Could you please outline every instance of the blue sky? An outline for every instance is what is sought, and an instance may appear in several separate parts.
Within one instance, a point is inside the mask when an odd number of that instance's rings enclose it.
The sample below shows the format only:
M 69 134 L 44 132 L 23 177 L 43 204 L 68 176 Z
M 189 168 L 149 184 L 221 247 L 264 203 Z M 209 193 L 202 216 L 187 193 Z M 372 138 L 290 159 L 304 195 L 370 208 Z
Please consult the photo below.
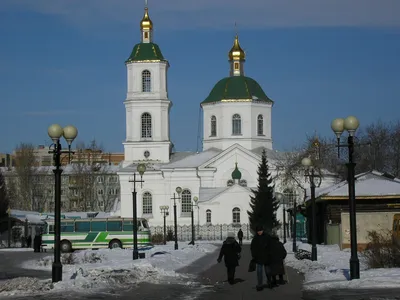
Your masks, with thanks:
M 333 118 L 356 114 L 363 125 L 377 120 L 398 121 L 400 108 L 400 1 L 392 0 L 337 0 L 333 1 L 309 0 L 286 0 L 274 1 L 262 0 L 244 1 L 232 0 L 173 1 L 149 0 L 150 14 L 155 26 L 155 41 L 171 64 L 169 72 L 169 95 L 174 104 L 171 113 L 171 137 L 177 150 L 196 150 L 200 102 L 205 99 L 215 83 L 229 73 L 227 54 L 233 42 L 235 20 L 238 25 L 240 41 L 247 54 L 245 73 L 259 82 L 268 96 L 274 100 L 272 121 L 274 148 L 281 150 L 288 150 L 301 144 L 307 135 L 316 131 L 324 135 L 331 135 L 330 123 Z M 53 123 L 77 125 L 79 132 L 78 141 L 88 141 L 94 138 L 103 144 L 106 151 L 123 152 L 122 142 L 125 137 L 125 112 L 123 103 L 126 93 L 126 72 L 124 62 L 140 38 L 139 23 L 143 13 L 143 1 L 135 0 L 34 0 L 3 0 L 0 9 L 0 127 L 3 133 L 0 140 L 0 152 L 11 152 L 19 142 L 30 142 L 36 144 L 50 144 L 46 128 Z

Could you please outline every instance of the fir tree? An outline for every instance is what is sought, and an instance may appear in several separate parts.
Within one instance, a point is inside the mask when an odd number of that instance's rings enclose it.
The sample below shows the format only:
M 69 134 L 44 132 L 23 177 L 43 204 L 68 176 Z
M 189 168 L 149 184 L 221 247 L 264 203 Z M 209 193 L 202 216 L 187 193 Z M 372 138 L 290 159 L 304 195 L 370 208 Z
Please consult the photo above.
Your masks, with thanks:
M 5 181 L 5 179 L 1 171 L 0 172 L 0 218 L 6 216 L 9 205 L 9 198 L 7 192 Z
M 251 196 L 250 205 L 251 209 L 248 213 L 250 224 L 251 229 L 255 231 L 256 226 L 262 226 L 266 232 L 270 232 L 275 229 L 279 228 L 280 224 L 276 217 L 276 213 L 279 206 L 279 202 L 275 199 L 274 194 L 274 189 L 270 172 L 269 173 L 268 163 L 265 150 L 262 153 L 261 161 L 258 170 L 258 186 L 257 190 L 252 190 L 254 196 Z

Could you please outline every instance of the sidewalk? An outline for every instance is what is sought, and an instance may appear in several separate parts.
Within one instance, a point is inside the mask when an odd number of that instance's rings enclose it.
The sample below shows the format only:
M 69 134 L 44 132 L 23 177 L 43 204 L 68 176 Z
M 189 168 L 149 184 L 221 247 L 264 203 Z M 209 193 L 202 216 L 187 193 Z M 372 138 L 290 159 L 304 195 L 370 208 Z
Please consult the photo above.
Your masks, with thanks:
M 247 300 L 268 299 L 291 300 L 298 300 L 302 299 L 302 288 L 303 276 L 295 270 L 288 267 L 286 269 L 289 283 L 275 288 L 271 290 L 267 289 L 257 292 L 255 288 L 256 284 L 256 273 L 254 272 L 248 273 L 248 265 L 251 258 L 250 249 L 250 245 L 243 245 L 242 250 L 242 256 L 236 271 L 236 284 L 230 285 L 226 282 L 227 278 L 225 265 L 222 261 L 219 265 L 217 261 L 218 252 L 215 253 L 214 259 L 215 263 L 207 270 L 199 274 L 199 277 L 203 284 L 215 286 L 214 290 L 202 295 L 202 299 L 213 300 L 221 300 L 225 299 L 234 300 Z

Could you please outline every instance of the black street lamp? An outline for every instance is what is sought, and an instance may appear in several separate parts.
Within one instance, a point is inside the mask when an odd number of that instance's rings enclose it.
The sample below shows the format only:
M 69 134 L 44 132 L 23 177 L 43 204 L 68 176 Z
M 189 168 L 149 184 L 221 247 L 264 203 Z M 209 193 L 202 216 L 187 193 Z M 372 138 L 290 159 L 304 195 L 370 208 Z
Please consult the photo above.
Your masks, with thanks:
M 50 149 L 49 153 L 53 155 L 53 160 L 55 168 L 53 171 L 55 175 L 55 193 L 54 198 L 55 206 L 54 213 L 55 211 L 54 220 L 54 260 L 52 266 L 52 282 L 57 282 L 62 281 L 62 266 L 60 258 L 61 254 L 60 244 L 61 226 L 61 175 L 63 171 L 61 168 L 61 154 L 66 153 L 69 155 L 72 153 L 71 148 L 71 144 L 78 134 L 76 127 L 70 125 L 63 128 L 57 124 L 53 124 L 48 129 L 48 134 L 54 143 L 48 148 Z M 68 144 L 68 151 L 63 151 L 60 142 L 62 135 Z
M 174 200 L 174 242 L 174 249 L 177 250 L 178 250 L 178 244 L 177 227 L 177 211 L 176 200 L 180 200 L 180 196 L 182 192 L 182 188 L 181 187 L 177 187 L 176 190 L 175 190 L 178 195 L 178 197 L 177 198 L 174 192 L 173 197 L 174 198 L 170 198 Z
M 140 175 L 140 180 L 136 180 L 136 172 L 133 173 L 133 178 L 129 179 L 130 180 L 128 181 L 133 183 L 133 189 L 132 193 L 133 201 L 132 206 L 133 204 L 133 223 L 132 221 L 133 227 L 133 260 L 137 260 L 139 257 L 138 247 L 137 234 L 138 229 L 137 214 L 137 200 L 136 183 L 141 183 L 141 188 L 143 183 L 142 177 L 144 173 L 146 170 L 146 165 L 142 163 L 137 165 L 137 171 Z M 144 258 L 144 253 L 141 254 L 140 258 Z
M 198 202 L 198 198 L 196 195 L 193 199 L 194 204 L 191 205 L 191 232 L 192 230 L 191 237 L 191 243 L 190 241 L 189 245 L 194 245 L 195 243 L 195 234 L 194 217 L 194 211 L 193 207 L 195 206 L 198 207 L 197 202 Z
M 316 203 L 315 190 L 316 186 L 320 186 L 322 177 L 315 173 L 315 169 L 312 164 L 312 160 L 307 157 L 302 159 L 302 164 L 305 168 L 305 174 L 304 176 L 309 178 L 310 183 L 312 212 L 312 223 L 311 227 L 312 233 L 312 245 L 311 260 L 313 261 L 317 261 L 317 248 L 316 244 L 317 238 L 317 234 L 316 211 Z M 320 181 L 316 184 L 316 179 Z
M 281 193 L 275 193 L 276 196 L 275 196 L 278 201 L 279 201 L 282 206 L 283 218 L 283 234 L 284 232 L 283 238 L 283 242 L 285 243 L 287 242 L 286 235 L 286 215 L 285 206 L 287 203 L 287 198 Z
M 169 211 L 169 206 L 160 206 L 161 213 L 163 214 L 163 240 L 164 246 L 166 243 L 166 218 L 169 214 L 168 209 Z
M 296 199 L 297 195 L 295 193 L 293 200 L 293 216 L 292 221 L 293 219 L 292 229 L 293 233 L 291 234 L 293 235 L 292 242 L 292 250 L 295 254 L 297 251 L 297 240 L 296 242 L 297 234 L 297 203 Z
M 351 279 L 359 279 L 360 277 L 359 261 L 357 251 L 357 238 L 356 215 L 355 179 L 355 168 L 356 164 L 353 160 L 354 148 L 354 135 L 359 126 L 359 122 L 357 118 L 353 116 L 350 116 L 345 119 L 339 118 L 332 121 L 331 126 L 332 129 L 336 135 L 337 139 L 338 157 L 340 157 L 340 148 L 344 147 L 348 148 L 348 163 L 346 163 L 348 174 L 347 178 L 348 184 L 349 204 L 350 226 L 351 255 L 350 262 L 350 275 Z M 341 143 L 341 135 L 346 129 L 348 133 L 347 143 Z

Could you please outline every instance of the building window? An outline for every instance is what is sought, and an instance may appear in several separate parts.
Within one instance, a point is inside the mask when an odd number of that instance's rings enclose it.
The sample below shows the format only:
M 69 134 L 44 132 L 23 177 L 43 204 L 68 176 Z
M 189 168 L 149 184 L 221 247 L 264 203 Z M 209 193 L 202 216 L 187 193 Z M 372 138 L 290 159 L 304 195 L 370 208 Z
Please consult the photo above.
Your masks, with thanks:
M 143 210 L 143 214 L 152 214 L 152 197 L 151 193 L 147 192 L 145 192 L 144 194 L 143 192 L 142 200 Z
M 148 113 L 143 113 L 141 117 L 141 137 L 144 138 L 151 138 L 152 136 L 152 124 L 151 115 Z
M 239 224 L 240 222 L 240 209 L 237 207 L 235 207 L 232 211 L 232 222 L 235 224 Z
M 98 195 L 103 195 L 104 194 L 104 190 L 103 189 L 99 189 L 98 191 Z
M 181 210 L 182 214 L 186 214 L 185 215 L 191 212 L 192 206 L 191 192 L 188 190 L 183 190 L 181 197 L 181 204 L 182 202 Z
M 262 115 L 258 115 L 257 120 L 257 134 L 260 135 L 258 136 L 263 135 L 263 117 Z
M 98 176 L 100 177 L 97 177 L 97 182 L 99 183 L 103 183 L 104 182 L 104 178 L 102 176 Z
M 293 207 L 295 198 L 296 198 L 296 193 L 291 189 L 285 189 L 283 192 L 284 195 L 287 201 L 288 202 L 286 202 L 289 207 Z
M 214 137 L 217 135 L 217 120 L 215 116 L 212 116 L 211 119 L 211 136 Z
M 232 118 L 232 135 L 241 135 L 241 118 L 239 114 L 234 114 Z
M 234 65 L 234 69 L 237 70 L 239 69 L 239 63 L 235 62 Z
M 208 209 L 206 211 L 206 223 L 209 223 L 210 225 L 211 221 L 211 211 L 212 210 Z
M 144 70 L 142 73 L 142 92 L 151 92 L 151 74 L 149 70 Z
M 145 32 L 144 35 L 145 39 L 148 39 L 148 32 Z

